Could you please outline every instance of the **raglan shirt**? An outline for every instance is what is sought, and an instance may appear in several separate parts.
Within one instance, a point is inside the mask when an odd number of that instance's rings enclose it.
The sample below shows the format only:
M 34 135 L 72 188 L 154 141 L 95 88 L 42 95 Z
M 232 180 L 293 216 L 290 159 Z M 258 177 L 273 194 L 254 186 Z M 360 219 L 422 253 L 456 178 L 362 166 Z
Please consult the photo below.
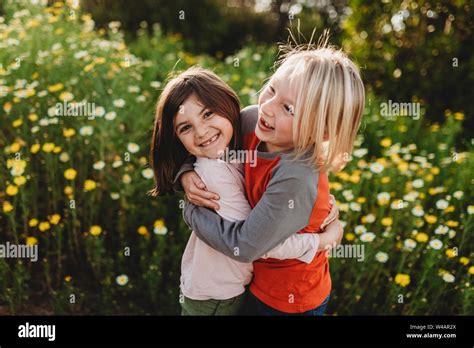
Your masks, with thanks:
M 191 233 L 182 258 L 181 269 L 180 289 L 185 297 L 196 300 L 207 300 L 211 299 L 224 300 L 238 296 L 245 291 L 245 287 L 252 280 L 253 266 L 251 262 L 243 262 L 232 259 L 209 246 L 197 237 L 195 233 Z M 220 195 L 220 208 L 217 212 L 221 217 L 229 221 L 244 220 L 252 210 L 245 194 L 244 165 L 237 163 L 228 163 L 220 160 L 198 157 L 194 165 L 194 169 L 206 185 L 208 189 Z M 291 259 L 298 259 L 309 264 L 314 259 L 319 243 L 319 235 L 302 235 L 294 234 L 262 257 L 264 258 Z
M 186 204 L 184 215 L 185 220 L 199 238 L 213 248 L 234 259 L 243 262 L 253 262 L 254 274 L 250 290 L 256 297 L 266 304 L 278 310 L 290 313 L 304 312 L 319 306 L 330 293 L 331 285 L 328 260 L 325 252 L 319 252 L 310 264 L 295 260 L 259 259 L 267 252 L 296 232 L 301 233 L 319 233 L 321 225 L 330 212 L 328 179 L 326 174 L 315 170 L 304 162 L 294 160 L 291 153 L 273 153 L 257 151 L 260 142 L 254 133 L 258 117 L 258 106 L 250 106 L 241 111 L 241 119 L 244 138 L 244 149 L 257 152 L 256 164 L 253 168 L 247 161 L 245 165 L 245 180 L 247 197 L 253 210 L 245 221 L 228 221 L 208 209 L 190 204 Z

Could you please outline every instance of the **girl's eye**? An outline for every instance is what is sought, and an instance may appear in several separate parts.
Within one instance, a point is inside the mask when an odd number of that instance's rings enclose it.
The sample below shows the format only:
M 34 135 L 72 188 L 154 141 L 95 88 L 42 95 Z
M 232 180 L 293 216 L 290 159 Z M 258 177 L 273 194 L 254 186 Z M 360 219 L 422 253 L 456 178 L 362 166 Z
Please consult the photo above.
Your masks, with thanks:
M 271 93 L 274 94 L 275 92 L 274 88 L 270 85 L 269 84 L 269 88 L 268 88 Z
M 211 111 L 207 111 L 209 112 L 204 113 L 204 118 L 210 118 L 213 114 L 213 112 Z
M 190 129 L 190 126 L 188 125 L 184 125 L 186 126 L 181 127 L 179 131 L 180 135 L 181 134 L 185 132 Z

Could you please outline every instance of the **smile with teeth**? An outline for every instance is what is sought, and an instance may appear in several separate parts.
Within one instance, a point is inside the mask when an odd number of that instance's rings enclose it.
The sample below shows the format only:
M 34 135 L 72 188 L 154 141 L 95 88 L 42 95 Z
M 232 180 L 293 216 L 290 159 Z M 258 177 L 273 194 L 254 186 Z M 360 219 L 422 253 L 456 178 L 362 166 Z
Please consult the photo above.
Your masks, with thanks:
M 262 118 L 260 120 L 261 125 L 262 125 L 269 129 L 273 130 L 276 129 L 269 124 Z
M 199 146 L 203 147 L 209 145 L 213 143 L 218 139 L 220 134 L 219 133 L 215 135 L 205 142 L 200 144 Z

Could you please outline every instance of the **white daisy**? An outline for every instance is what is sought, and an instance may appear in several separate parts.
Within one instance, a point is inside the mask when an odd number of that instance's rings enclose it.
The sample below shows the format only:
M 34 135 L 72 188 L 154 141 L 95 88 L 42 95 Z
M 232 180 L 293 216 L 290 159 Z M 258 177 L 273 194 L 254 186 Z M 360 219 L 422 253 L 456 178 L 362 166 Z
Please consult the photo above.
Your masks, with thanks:
M 384 263 L 387 262 L 388 258 L 388 254 L 384 252 L 377 252 L 377 255 L 376 253 L 375 257 L 378 262 Z
M 443 244 L 440 240 L 436 239 L 434 239 L 429 242 L 430 247 L 436 250 L 440 250 L 442 248 Z
M 113 120 L 115 119 L 117 115 L 116 116 L 116 112 L 112 111 L 109 112 L 105 114 L 105 119 L 109 121 Z
M 147 179 L 152 179 L 154 177 L 154 173 L 152 169 L 151 168 L 147 168 L 142 171 L 142 176 Z
M 442 278 L 445 282 L 449 283 L 453 283 L 455 280 L 455 279 L 454 275 L 453 275 L 449 273 L 443 273 Z
M 113 103 L 114 106 L 119 108 L 123 108 L 124 107 L 126 103 L 124 99 L 116 99 L 118 100 L 114 100 Z
M 372 242 L 375 238 L 375 234 L 372 232 L 366 232 L 361 235 L 360 240 L 364 242 Z
M 93 164 L 93 168 L 97 170 L 102 170 L 105 166 L 105 162 L 103 161 L 98 161 Z
M 442 210 L 446 209 L 449 205 L 449 202 L 443 199 L 441 199 L 436 202 L 436 207 L 441 210 Z
M 124 274 L 117 276 L 116 279 L 116 283 L 121 286 L 123 286 L 127 284 L 129 280 L 128 276 Z
M 127 147 L 128 151 L 131 153 L 135 153 L 139 151 L 140 149 L 140 147 L 135 143 L 129 143 Z

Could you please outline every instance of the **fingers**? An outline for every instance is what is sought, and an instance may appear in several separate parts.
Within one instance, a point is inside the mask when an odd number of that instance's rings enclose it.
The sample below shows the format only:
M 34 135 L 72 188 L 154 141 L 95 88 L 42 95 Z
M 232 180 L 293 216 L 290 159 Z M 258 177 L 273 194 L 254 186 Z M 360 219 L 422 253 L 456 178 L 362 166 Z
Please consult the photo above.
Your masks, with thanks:
M 190 176 L 191 179 L 194 184 L 195 185 L 200 189 L 206 190 L 207 189 L 205 185 L 201 179 L 197 174 L 198 173 L 192 173 L 194 174 Z
M 215 210 L 219 210 L 220 208 L 219 204 L 215 201 L 210 199 L 204 199 L 200 196 L 191 194 L 187 194 L 186 196 L 190 202 L 198 206 L 206 207 Z

